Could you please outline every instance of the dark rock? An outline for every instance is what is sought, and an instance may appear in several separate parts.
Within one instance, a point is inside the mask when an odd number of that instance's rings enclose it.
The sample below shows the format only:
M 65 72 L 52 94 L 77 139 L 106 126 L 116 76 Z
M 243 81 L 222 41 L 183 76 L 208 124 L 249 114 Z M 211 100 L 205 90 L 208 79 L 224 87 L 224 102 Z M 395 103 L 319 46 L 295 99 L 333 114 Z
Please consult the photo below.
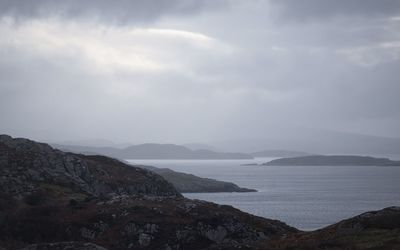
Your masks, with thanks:
M 228 206 L 222 206 L 207 202 L 178 198 L 161 197 L 150 199 L 143 197 L 121 196 L 105 201 L 95 200 L 83 203 L 82 208 L 78 210 L 73 210 L 62 204 L 53 207 L 47 206 L 41 206 L 36 209 L 29 207 L 19 206 L 13 213 L 9 213 L 6 219 L 0 222 L 0 242 L 9 239 L 13 239 L 26 244 L 31 244 L 43 242 L 60 242 L 69 241 L 90 242 L 111 249 L 135 249 L 139 248 L 148 249 L 162 249 L 167 245 L 172 249 L 197 249 L 201 249 L 221 244 L 230 245 L 254 244 L 267 238 L 273 238 L 297 231 L 283 223 L 250 215 Z
M 373 249 L 377 250 L 394 249 L 400 249 L 400 207 L 389 207 L 381 210 L 368 212 L 340 222 L 322 229 L 311 232 L 301 232 L 287 235 L 286 237 L 275 241 L 266 242 L 262 247 L 266 249 L 322 249 L 326 250 L 349 249 Z
M 59 242 L 55 243 L 51 243 L 33 244 L 26 247 L 20 250 L 65 250 L 69 249 L 80 250 L 107 250 L 107 249 L 97 245 L 91 243 L 79 242 Z

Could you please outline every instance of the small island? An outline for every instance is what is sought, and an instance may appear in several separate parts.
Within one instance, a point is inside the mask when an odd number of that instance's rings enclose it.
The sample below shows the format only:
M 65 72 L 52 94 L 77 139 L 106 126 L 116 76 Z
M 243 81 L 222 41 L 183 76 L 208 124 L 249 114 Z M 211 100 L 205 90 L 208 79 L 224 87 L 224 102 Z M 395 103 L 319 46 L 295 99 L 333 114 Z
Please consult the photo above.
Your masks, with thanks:
M 268 166 L 400 166 L 400 161 L 393 161 L 387 158 L 378 158 L 367 156 L 343 155 L 310 155 L 312 156 L 307 156 L 286 158 L 282 158 L 270 161 L 262 164 Z

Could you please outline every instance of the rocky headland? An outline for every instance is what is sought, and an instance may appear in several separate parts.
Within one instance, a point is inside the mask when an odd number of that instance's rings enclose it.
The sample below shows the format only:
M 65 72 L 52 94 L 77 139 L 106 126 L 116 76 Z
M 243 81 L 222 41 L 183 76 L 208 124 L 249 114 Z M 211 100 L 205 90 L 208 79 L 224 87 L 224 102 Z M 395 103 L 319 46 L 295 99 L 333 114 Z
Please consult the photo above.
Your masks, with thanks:
M 137 166 L 139 167 L 147 169 L 156 173 L 160 175 L 173 185 L 179 192 L 184 193 L 202 193 L 225 192 L 258 192 L 254 189 L 240 187 L 233 183 L 207 178 L 203 178 L 190 174 L 174 171 L 170 169 L 166 168 L 158 168 L 150 166 Z

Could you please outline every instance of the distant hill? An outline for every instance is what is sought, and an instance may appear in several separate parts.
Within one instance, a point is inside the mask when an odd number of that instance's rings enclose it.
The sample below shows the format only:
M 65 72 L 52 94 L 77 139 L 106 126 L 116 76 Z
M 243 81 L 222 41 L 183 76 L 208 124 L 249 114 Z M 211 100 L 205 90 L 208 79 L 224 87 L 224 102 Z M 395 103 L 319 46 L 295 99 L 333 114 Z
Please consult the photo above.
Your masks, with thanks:
M 400 166 L 400 161 L 393 161 L 387 158 L 377 158 L 366 156 L 340 155 L 332 155 L 328 156 L 324 155 L 311 155 L 313 156 L 308 156 L 285 158 L 277 159 L 263 164 L 263 165 L 274 166 Z
M 216 152 L 210 150 L 202 149 L 196 150 L 192 150 L 186 147 L 173 144 L 161 144 L 147 143 L 145 144 L 135 145 L 120 149 L 112 147 L 93 147 L 69 145 L 52 144 L 54 147 L 64 151 L 79 153 L 99 154 L 122 159 L 254 159 L 250 154 L 238 153 Z
M 160 175 L 165 179 L 171 183 L 179 192 L 186 193 L 199 193 L 222 192 L 256 192 L 257 190 L 252 189 L 242 188 L 233 183 L 221 181 L 216 180 L 207 178 L 203 178 L 190 174 L 183 173 L 174 171 L 170 169 L 166 168 L 158 168 L 150 166 L 143 166 L 135 165 L 135 167 L 140 167 L 154 172 Z
M 254 157 L 296 157 L 310 155 L 312 154 L 308 153 L 299 151 L 283 150 L 262 150 L 264 151 L 260 151 L 252 153 L 250 154 Z
M 84 146 L 91 147 L 108 147 L 119 148 L 123 148 L 133 145 L 130 143 L 116 143 L 110 140 L 104 139 L 85 139 L 81 140 L 69 140 L 54 142 L 47 142 L 50 144 L 70 145 Z
M 185 143 L 187 144 L 183 144 L 181 145 L 192 150 L 203 150 L 218 151 L 220 151 L 216 149 L 216 148 L 210 145 L 201 143 Z

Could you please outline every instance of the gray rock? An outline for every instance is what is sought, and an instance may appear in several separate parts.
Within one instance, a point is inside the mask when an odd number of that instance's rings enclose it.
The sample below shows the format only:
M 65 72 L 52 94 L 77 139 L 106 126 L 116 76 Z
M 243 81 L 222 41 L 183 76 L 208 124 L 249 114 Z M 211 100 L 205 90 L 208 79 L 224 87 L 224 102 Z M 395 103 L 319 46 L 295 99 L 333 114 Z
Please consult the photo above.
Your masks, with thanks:
M 49 243 L 33 244 L 21 249 L 22 250 L 68 250 L 72 249 L 77 250 L 107 250 L 106 248 L 96 245 L 92 243 L 78 242 L 57 242 L 55 243 Z
M 152 239 L 151 235 L 145 233 L 141 233 L 139 236 L 138 242 L 140 246 L 144 246 L 145 247 L 149 245 L 150 245 Z
M 213 241 L 217 243 L 221 243 L 225 238 L 227 235 L 227 231 L 224 227 L 220 226 L 219 226 L 215 229 L 211 229 L 206 231 L 205 234 L 206 238 Z

